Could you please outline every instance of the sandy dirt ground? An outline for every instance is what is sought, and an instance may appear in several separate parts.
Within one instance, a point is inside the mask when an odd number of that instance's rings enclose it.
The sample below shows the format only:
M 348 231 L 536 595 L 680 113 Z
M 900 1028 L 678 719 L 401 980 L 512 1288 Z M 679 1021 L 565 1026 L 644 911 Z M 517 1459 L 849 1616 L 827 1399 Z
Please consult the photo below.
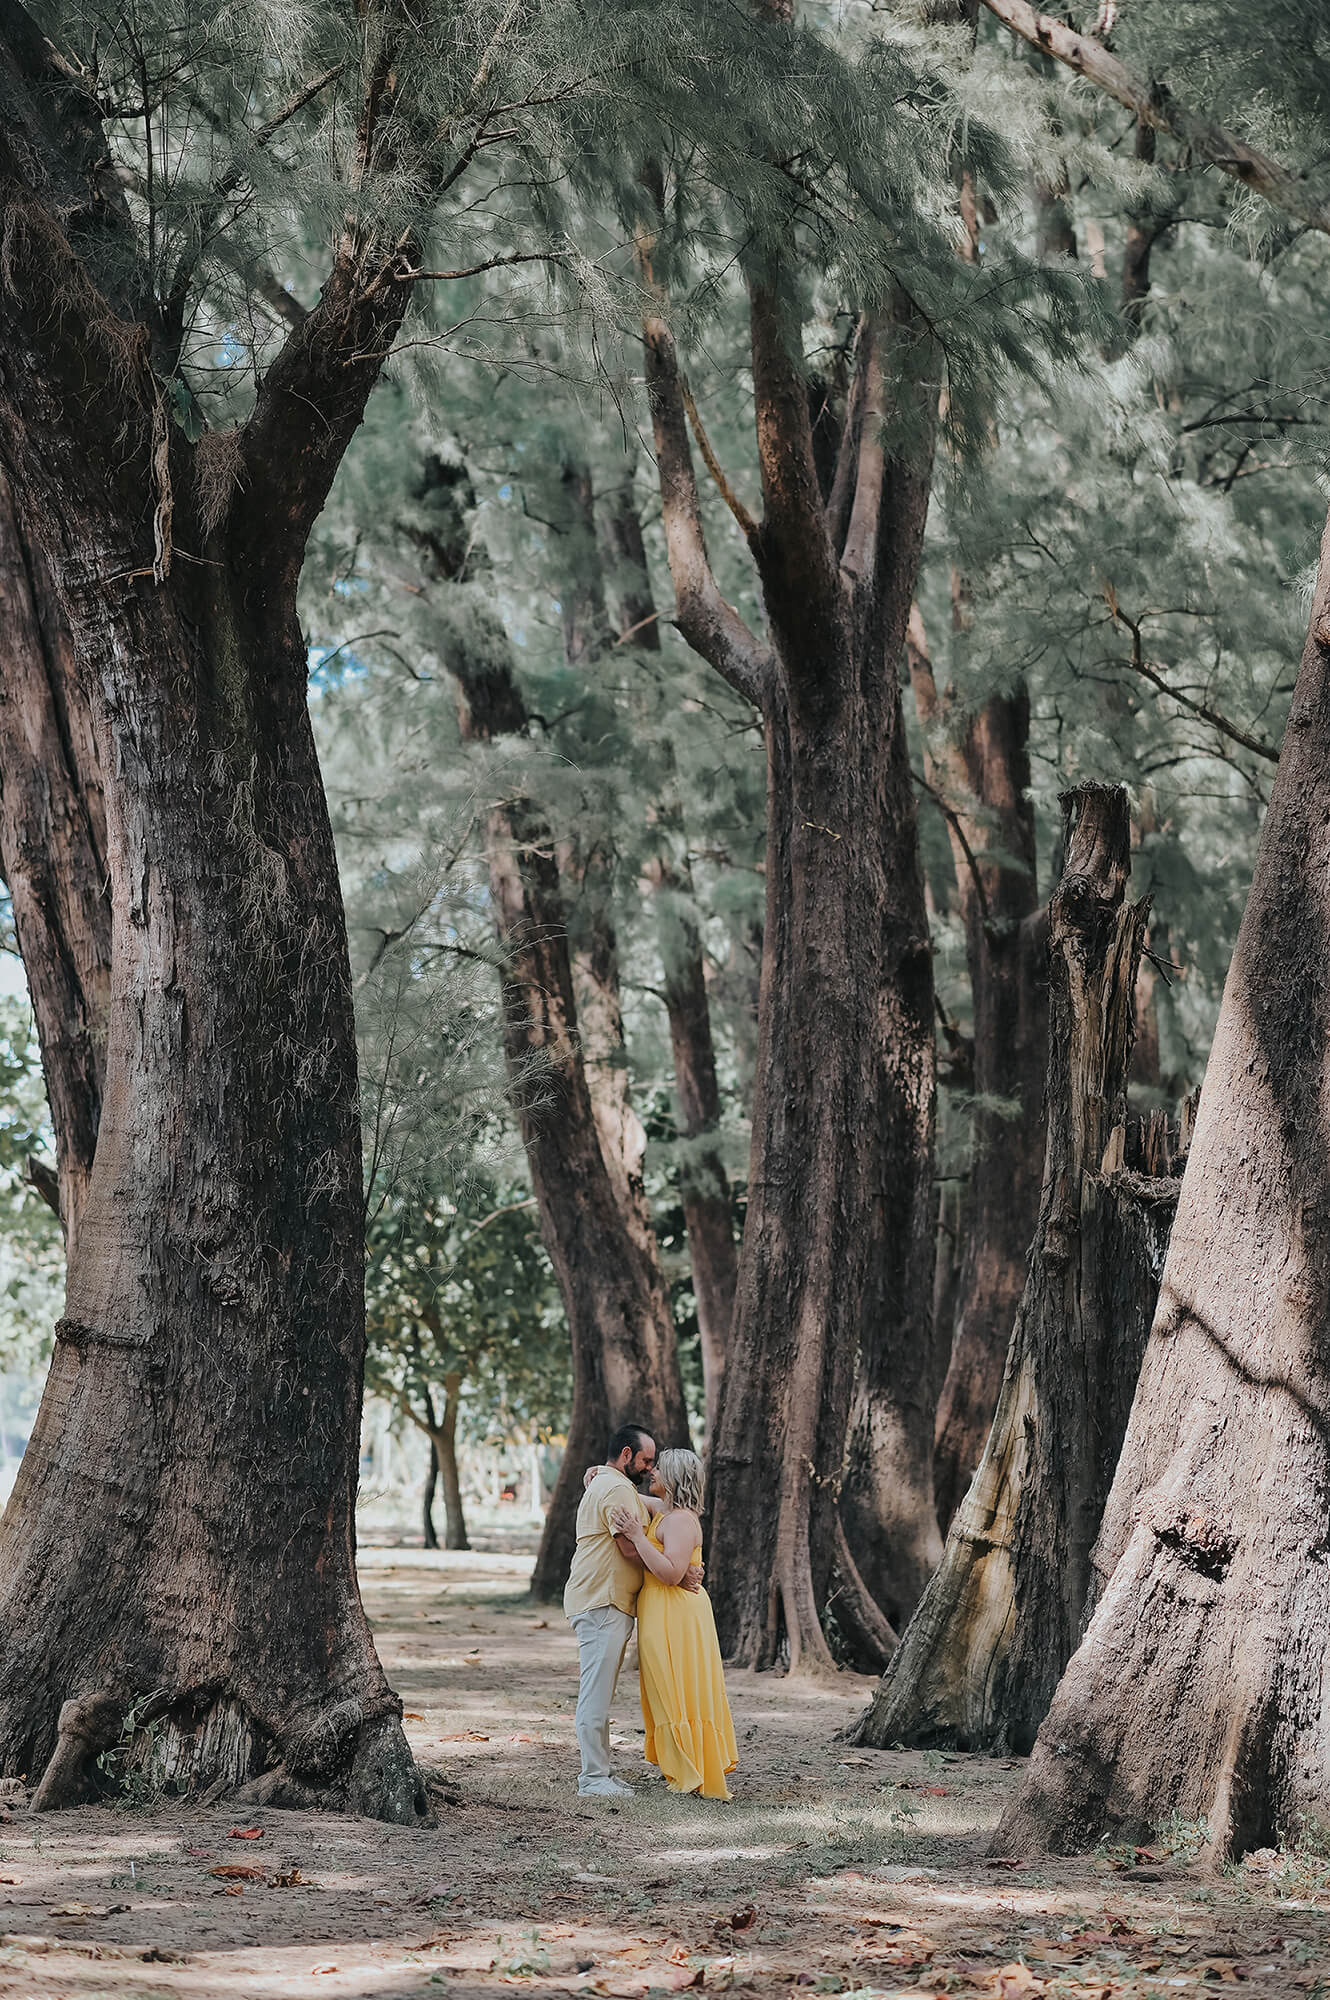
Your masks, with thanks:
M 864 1707 L 871 1683 L 851 1676 L 816 1688 L 738 1673 L 729 1678 L 742 1762 L 730 1804 L 671 1797 L 642 1760 L 635 1671 L 625 1670 L 615 1716 L 619 1766 L 638 1794 L 624 1803 L 578 1800 L 573 1729 L 577 1649 L 561 1616 L 529 1605 L 525 1556 L 368 1549 L 361 1564 L 367 1604 L 420 1761 L 436 1777 L 437 1828 L 408 1831 L 331 1815 L 201 1809 L 179 1800 L 127 1802 L 32 1818 L 22 1792 L 0 1799 L 0 1995 L 32 2000 L 307 2000 L 580 1993 L 636 1997 L 683 1991 L 889 1996 L 974 1995 L 983 2000 L 1183 2000 L 1241 1983 L 1250 1995 L 1316 2000 L 1330 1980 L 1330 1844 L 1264 1854 L 1218 1877 L 1192 1863 L 1196 1828 L 1167 1826 L 1149 1850 L 1104 1849 L 1080 1862 L 1021 1868 L 992 1863 L 986 1849 L 1019 1765 L 989 1758 L 849 1750 L 837 1735 Z

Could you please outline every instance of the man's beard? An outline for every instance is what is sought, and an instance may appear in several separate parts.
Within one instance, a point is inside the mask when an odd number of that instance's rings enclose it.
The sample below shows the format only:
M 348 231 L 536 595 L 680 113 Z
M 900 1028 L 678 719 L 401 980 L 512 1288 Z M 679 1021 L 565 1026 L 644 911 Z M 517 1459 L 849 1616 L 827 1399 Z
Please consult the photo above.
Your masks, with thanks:
M 628 1477 L 636 1489 L 642 1492 L 649 1492 L 652 1479 L 654 1475 L 651 1469 L 629 1472 Z

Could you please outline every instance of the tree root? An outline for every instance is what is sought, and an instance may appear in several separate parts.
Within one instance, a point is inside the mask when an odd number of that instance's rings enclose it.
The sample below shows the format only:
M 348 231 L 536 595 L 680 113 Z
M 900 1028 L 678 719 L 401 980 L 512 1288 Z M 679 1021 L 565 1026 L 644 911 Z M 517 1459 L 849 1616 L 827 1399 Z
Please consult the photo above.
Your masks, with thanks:
M 96 1795 L 95 1765 L 97 1757 L 119 1740 L 124 1725 L 125 1703 L 110 1693 L 101 1692 L 63 1703 L 59 1714 L 57 1745 L 45 1768 L 32 1801 L 32 1811 L 55 1811 L 83 1803 Z
M 433 1824 L 423 1784 L 403 1732 L 395 1697 L 373 1705 L 346 1699 L 314 1713 L 279 1743 L 234 1701 L 210 1690 L 204 1703 L 196 1696 L 154 1697 L 152 1716 L 166 1720 L 166 1731 L 154 1737 L 142 1731 L 127 1745 L 127 1761 L 156 1786 L 176 1784 L 211 1803 L 227 1796 L 247 1807 L 322 1808 L 402 1824 Z M 98 1796 L 97 1758 L 122 1741 L 128 1724 L 135 1728 L 149 1719 L 147 1711 L 127 1697 L 103 1691 L 64 1703 L 60 1712 L 57 1741 L 32 1800 L 33 1811 L 63 1810 Z

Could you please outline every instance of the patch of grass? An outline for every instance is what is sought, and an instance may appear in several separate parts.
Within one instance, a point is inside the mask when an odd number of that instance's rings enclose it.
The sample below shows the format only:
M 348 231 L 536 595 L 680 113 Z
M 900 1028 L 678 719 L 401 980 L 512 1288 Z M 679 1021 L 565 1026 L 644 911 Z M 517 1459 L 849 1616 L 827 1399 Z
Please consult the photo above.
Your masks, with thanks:
M 1152 1838 L 1152 1845 L 1164 1848 L 1170 1857 L 1189 1862 L 1195 1859 L 1208 1844 L 1210 1836 L 1209 1823 L 1203 1819 L 1189 1819 L 1175 1810 L 1158 1824 Z
M 508 1978 L 525 1978 L 549 1971 L 551 1962 L 548 1953 L 541 1944 L 539 1930 L 534 1930 L 525 1934 L 522 1942 L 506 1948 L 501 1945 L 491 1963 L 490 1970 Z

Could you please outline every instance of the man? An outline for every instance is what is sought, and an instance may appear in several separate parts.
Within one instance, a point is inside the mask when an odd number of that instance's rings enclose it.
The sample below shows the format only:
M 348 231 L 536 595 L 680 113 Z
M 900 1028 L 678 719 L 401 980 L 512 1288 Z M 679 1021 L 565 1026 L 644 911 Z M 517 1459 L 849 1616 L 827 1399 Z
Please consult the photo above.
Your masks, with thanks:
M 610 1439 L 605 1463 L 590 1478 L 578 1510 L 576 1547 L 564 1598 L 564 1609 L 578 1639 L 580 1668 L 576 1730 L 581 1757 L 580 1796 L 632 1797 L 632 1787 L 614 1777 L 609 1766 L 609 1718 L 619 1671 L 633 1626 L 643 1571 L 641 1561 L 627 1537 L 614 1535 L 610 1519 L 618 1507 L 631 1506 L 646 1525 L 652 1512 L 637 1487 L 649 1483 L 656 1458 L 656 1443 L 640 1425 L 622 1425 Z M 685 1573 L 684 1586 L 696 1591 L 702 1578 L 696 1566 Z

